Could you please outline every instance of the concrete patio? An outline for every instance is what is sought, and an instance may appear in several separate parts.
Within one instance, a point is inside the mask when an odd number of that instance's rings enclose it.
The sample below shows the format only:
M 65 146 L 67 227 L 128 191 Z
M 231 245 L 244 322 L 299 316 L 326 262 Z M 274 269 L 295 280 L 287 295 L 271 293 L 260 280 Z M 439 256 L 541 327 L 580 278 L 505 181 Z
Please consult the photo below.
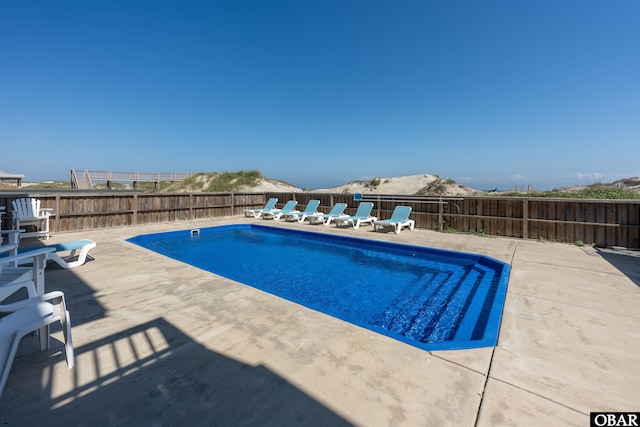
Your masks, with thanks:
M 67 370 L 59 327 L 54 330 L 51 350 L 39 353 L 35 336 L 24 337 L 0 402 L 0 425 L 13 426 L 65 425 L 70 426 L 237 426 L 346 425 L 369 426 L 484 426 L 507 425 L 588 426 L 590 411 L 640 411 L 640 254 L 536 241 L 441 233 L 423 230 L 403 230 L 401 234 L 374 232 L 368 225 L 357 230 L 236 217 L 54 235 L 49 243 L 88 238 L 97 242 L 92 261 L 69 271 L 50 264 L 46 272 L 46 290 L 64 290 L 71 315 L 77 367 Z M 249 222 L 484 254 L 512 265 L 498 347 L 430 353 L 271 295 L 162 256 L 124 241 L 139 234 Z

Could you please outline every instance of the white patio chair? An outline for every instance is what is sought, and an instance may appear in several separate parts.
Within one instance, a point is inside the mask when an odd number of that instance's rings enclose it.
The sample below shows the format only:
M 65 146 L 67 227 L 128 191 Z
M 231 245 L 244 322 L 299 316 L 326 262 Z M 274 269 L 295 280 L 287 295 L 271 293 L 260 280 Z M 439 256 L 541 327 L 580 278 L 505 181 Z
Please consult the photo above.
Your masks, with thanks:
M 412 231 L 415 226 L 415 221 L 409 218 L 412 208 L 409 206 L 396 206 L 393 211 L 390 219 L 384 220 L 377 220 L 373 222 L 375 232 L 384 228 L 392 228 L 398 235 L 403 227 L 409 227 Z
M 273 209 L 269 211 L 265 211 L 261 214 L 262 219 L 267 219 L 271 218 L 277 220 L 279 220 L 283 214 L 286 214 L 294 212 L 299 212 L 295 210 L 298 202 L 294 200 L 288 200 L 282 209 Z
M 65 343 L 65 352 L 67 364 L 70 369 L 74 366 L 74 354 L 72 341 L 70 315 L 67 309 L 64 294 L 60 291 L 55 291 L 46 294 L 2 306 L 0 304 L 0 311 L 12 313 L 0 319 L 0 396 L 1 396 L 19 344 L 22 338 L 31 332 L 38 330 L 39 334 L 41 351 L 48 350 L 50 343 L 50 325 L 58 320 L 61 324 Z
M 373 203 L 369 202 L 361 202 L 359 205 L 355 214 L 351 216 L 339 217 L 335 219 L 336 223 L 336 227 L 344 224 L 347 225 L 351 224 L 354 229 L 358 229 L 360 225 L 365 224 L 371 224 L 378 219 L 374 216 L 371 216 L 371 212 L 373 208 Z
M 20 238 L 31 237 L 40 237 L 49 238 L 49 218 L 54 210 L 50 208 L 40 208 L 41 200 L 34 198 L 21 198 L 12 201 L 13 210 L 12 213 L 13 223 L 13 227 L 16 231 L 25 226 L 35 226 L 36 232 L 27 232 L 20 234 Z
M 307 216 L 310 224 L 321 223 L 326 226 L 330 225 L 331 221 L 338 218 L 347 217 L 348 215 L 344 214 L 344 210 L 348 207 L 346 203 L 336 203 L 333 207 L 328 214 L 320 213 Z
M 267 202 L 263 208 L 257 209 L 246 209 L 245 208 L 244 213 L 246 217 L 253 217 L 257 218 L 261 217 L 264 212 L 269 212 L 273 210 L 278 200 L 278 198 L 270 198 Z
M 287 221 L 292 221 L 296 220 L 302 224 L 308 216 L 311 215 L 320 214 L 317 210 L 320 204 L 320 200 L 313 199 L 309 201 L 304 210 L 304 211 L 294 211 L 287 213 L 283 213 L 282 217 Z
M 55 251 L 55 247 L 47 247 L 35 249 L 28 252 L 16 254 L 17 248 L 17 244 L 0 245 L 0 288 L 8 284 L 26 281 L 31 281 L 35 283 L 37 294 L 42 296 L 45 292 L 45 270 L 49 254 Z M 32 266 L 17 266 L 28 262 Z M 8 253 L 10 256 L 1 256 Z
M 55 261 L 60 266 L 65 269 L 72 268 L 82 265 L 86 262 L 87 258 L 94 259 L 89 256 L 89 251 L 96 247 L 96 243 L 88 239 L 84 239 L 74 241 L 64 242 L 52 245 L 24 248 L 20 248 L 17 253 L 23 255 L 28 255 L 43 248 L 53 248 L 53 251 L 47 253 L 47 259 Z M 27 259 L 18 262 L 18 264 L 23 264 L 31 262 Z M 65 255 L 62 253 L 68 253 Z

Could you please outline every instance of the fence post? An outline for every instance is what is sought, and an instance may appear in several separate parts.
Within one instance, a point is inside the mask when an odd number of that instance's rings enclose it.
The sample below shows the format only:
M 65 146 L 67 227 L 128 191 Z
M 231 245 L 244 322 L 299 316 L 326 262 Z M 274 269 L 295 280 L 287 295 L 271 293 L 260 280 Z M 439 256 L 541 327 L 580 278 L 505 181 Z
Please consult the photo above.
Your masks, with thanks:
M 438 211 L 438 229 L 441 233 L 443 230 L 443 203 L 442 198 L 440 195 L 438 206 L 439 204 Z
M 138 204 L 138 199 L 137 194 L 134 194 L 133 197 L 133 201 L 132 205 L 133 211 L 132 225 L 137 225 Z
M 55 198 L 55 212 L 54 231 L 57 232 L 59 231 L 60 211 L 60 196 L 58 193 Z
M 523 199 L 523 208 L 522 229 L 522 238 L 527 240 L 528 236 L 528 199 L 524 198 Z

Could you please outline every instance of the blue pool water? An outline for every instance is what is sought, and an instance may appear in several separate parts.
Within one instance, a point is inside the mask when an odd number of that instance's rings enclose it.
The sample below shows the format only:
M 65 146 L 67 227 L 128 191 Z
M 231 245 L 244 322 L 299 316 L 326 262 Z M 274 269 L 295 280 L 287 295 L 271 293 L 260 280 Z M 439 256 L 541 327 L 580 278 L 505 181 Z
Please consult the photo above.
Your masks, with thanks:
M 196 236 L 187 230 L 136 236 L 128 241 L 172 258 L 270 293 L 426 350 L 459 349 L 496 346 L 510 269 L 509 265 L 484 256 L 311 232 L 249 224 L 201 228 Z

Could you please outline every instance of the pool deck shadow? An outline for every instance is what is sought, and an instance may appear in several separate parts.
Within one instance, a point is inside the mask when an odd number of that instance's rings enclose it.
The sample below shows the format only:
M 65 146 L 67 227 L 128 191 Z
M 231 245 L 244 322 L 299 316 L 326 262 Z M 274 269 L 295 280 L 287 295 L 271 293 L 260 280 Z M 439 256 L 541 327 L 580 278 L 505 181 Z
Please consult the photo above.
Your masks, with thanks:
M 54 235 L 49 243 L 88 238 L 98 243 L 91 262 L 71 270 L 47 268 L 46 290 L 63 290 L 68 300 L 77 359 L 75 368 L 67 370 L 62 351 L 61 331 L 54 328 L 51 350 L 38 352 L 34 335 L 23 338 L 0 402 L 0 423 L 13 426 L 54 424 L 135 426 L 142 425 L 310 425 L 407 426 L 588 425 L 590 411 L 637 411 L 640 406 L 640 340 L 638 307 L 640 302 L 640 263 L 608 257 L 597 250 L 572 245 L 405 229 L 400 234 L 376 232 L 366 225 L 355 230 L 239 217 L 172 223 Z M 512 264 L 498 347 L 469 350 L 428 352 L 157 254 L 125 241 L 135 235 L 182 229 L 199 228 L 234 223 L 253 223 L 482 254 Z

